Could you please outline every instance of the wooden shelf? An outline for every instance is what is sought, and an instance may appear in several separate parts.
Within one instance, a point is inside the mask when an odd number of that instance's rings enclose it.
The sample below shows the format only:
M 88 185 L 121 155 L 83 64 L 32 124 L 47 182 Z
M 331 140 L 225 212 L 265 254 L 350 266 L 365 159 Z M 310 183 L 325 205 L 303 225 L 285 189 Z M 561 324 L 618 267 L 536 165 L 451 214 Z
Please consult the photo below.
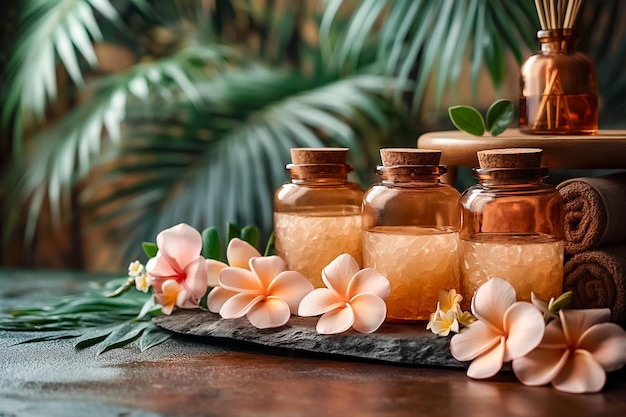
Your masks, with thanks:
M 428 149 L 438 149 L 442 151 L 441 163 L 453 167 L 461 166 L 472 167 L 478 166 L 476 152 L 481 150 L 502 148 L 521 147 L 535 147 L 544 149 L 542 164 L 551 169 L 626 169 L 626 130 L 600 130 L 596 136 L 567 136 L 527 135 L 520 133 L 518 129 L 508 129 L 502 134 L 495 137 L 486 134 L 482 136 L 473 136 L 460 131 L 443 131 L 426 133 L 418 139 L 418 147 Z

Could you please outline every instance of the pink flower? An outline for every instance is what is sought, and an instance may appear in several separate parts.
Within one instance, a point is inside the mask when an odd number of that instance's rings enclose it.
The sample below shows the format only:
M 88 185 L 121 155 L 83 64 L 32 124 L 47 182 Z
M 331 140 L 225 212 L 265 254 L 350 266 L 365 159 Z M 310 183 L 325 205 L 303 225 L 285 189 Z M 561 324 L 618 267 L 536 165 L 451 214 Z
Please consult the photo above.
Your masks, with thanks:
M 544 321 L 542 315 L 532 304 L 525 302 L 516 302 L 516 294 L 514 288 L 505 280 L 498 278 L 492 278 L 482 285 L 477 291 L 472 300 L 472 313 L 478 319 L 459 334 L 452 337 L 450 345 L 451 353 L 457 360 L 464 361 L 473 360 L 467 371 L 467 375 L 473 378 L 488 378 L 496 374 L 501 368 L 503 363 L 524 356 L 540 343 L 544 333 Z
M 208 302 L 213 311 L 218 303 L 222 303 L 219 312 L 224 319 L 238 318 L 246 315 L 251 324 L 258 328 L 270 328 L 279 327 L 286 324 L 292 313 L 296 313 L 298 305 L 303 297 L 313 289 L 312 285 L 301 273 L 287 270 L 287 264 L 277 255 L 267 257 L 252 257 L 249 261 L 249 270 L 238 267 L 227 267 L 222 269 L 219 275 L 219 287 L 211 291 Z M 227 290 L 232 293 L 222 304 L 223 294 L 211 297 L 216 290 Z
M 222 306 L 227 300 L 239 292 L 231 290 L 219 286 L 219 278 L 221 271 L 230 266 L 250 270 L 249 263 L 250 259 L 261 256 L 257 249 L 247 242 L 237 238 L 230 239 L 227 249 L 227 258 L 229 265 L 219 261 L 210 259 L 207 260 L 208 276 L 209 286 L 216 287 L 211 290 L 207 299 L 208 310 L 214 313 L 219 313 Z
M 157 236 L 157 245 L 159 249 L 155 257 L 151 258 L 146 265 L 146 271 L 149 277 L 150 284 L 153 288 L 157 302 L 162 305 L 164 314 L 170 314 L 175 305 L 182 308 L 197 308 L 199 299 L 205 294 L 207 287 L 207 266 L 206 261 L 200 254 L 202 245 L 200 233 L 189 225 L 183 223 L 160 232 Z
M 618 324 L 606 323 L 610 316 L 610 309 L 589 309 L 585 310 L 559 310 L 559 320 L 553 320 L 547 325 L 543 339 L 539 346 L 524 357 L 513 360 L 513 369 L 518 379 L 524 384 L 533 386 L 551 383 L 558 390 L 573 393 L 596 392 L 602 389 L 606 380 L 606 372 L 621 368 L 626 362 L 626 333 Z
M 359 269 L 359 265 L 353 257 L 347 254 L 341 254 L 322 271 L 322 278 L 327 288 L 319 288 L 306 295 L 300 304 L 298 315 L 305 316 L 311 316 L 322 315 L 317 324 L 317 331 L 321 334 L 331 334 L 344 332 L 352 327 L 357 331 L 364 333 L 371 333 L 378 329 L 385 319 L 386 313 L 386 306 L 384 299 L 390 294 L 390 285 L 388 280 L 382 275 L 372 268 Z

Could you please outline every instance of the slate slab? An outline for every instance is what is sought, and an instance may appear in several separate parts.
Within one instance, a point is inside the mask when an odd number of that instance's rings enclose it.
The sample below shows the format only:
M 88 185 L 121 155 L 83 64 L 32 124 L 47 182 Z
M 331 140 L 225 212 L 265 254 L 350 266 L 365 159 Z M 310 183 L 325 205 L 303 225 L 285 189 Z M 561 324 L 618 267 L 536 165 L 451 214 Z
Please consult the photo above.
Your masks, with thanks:
M 266 346 L 283 348 L 301 351 L 368 359 L 404 364 L 463 368 L 467 365 L 458 361 L 451 356 L 449 349 L 449 337 L 440 337 L 425 329 L 425 323 L 411 324 L 384 324 L 373 334 L 364 334 L 351 330 L 342 334 L 330 335 L 321 335 L 316 332 L 317 317 L 307 318 L 293 316 L 285 326 L 273 329 L 256 329 L 245 318 L 224 320 L 217 314 L 199 310 L 177 310 L 170 316 L 163 315 L 153 318 L 156 325 L 177 333 L 212 338 L 222 338 L 253 343 Z

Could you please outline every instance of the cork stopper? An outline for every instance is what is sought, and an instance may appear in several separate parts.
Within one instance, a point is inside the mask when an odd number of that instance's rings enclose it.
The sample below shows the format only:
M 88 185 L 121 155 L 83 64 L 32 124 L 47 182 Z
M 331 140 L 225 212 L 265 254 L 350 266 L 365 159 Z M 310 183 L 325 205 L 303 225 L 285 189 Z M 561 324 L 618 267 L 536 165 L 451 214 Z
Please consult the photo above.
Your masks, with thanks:
M 293 164 L 346 164 L 348 151 L 348 148 L 291 148 L 290 151 Z
M 381 159 L 384 166 L 396 166 L 419 165 L 439 165 L 441 154 L 440 150 L 410 148 L 384 148 L 380 150 Z
M 484 169 L 495 168 L 540 168 L 543 149 L 538 148 L 508 148 L 506 149 L 495 149 L 480 151 L 477 152 L 480 168 Z

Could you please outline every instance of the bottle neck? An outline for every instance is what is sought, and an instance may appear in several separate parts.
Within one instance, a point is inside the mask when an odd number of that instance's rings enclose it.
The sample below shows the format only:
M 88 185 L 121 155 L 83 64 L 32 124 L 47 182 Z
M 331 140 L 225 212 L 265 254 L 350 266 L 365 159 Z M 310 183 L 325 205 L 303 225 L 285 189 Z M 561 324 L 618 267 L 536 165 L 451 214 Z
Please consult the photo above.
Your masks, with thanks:
M 577 41 L 579 37 L 578 31 L 574 29 L 551 29 L 549 30 L 542 30 L 537 32 L 537 39 L 540 44 L 541 51 L 544 53 L 561 53 L 574 52 Z
M 381 179 L 382 184 L 396 186 L 421 186 L 436 185 L 440 183 L 440 176 L 447 172 L 447 167 L 443 165 L 407 165 L 405 166 L 377 166 L 377 172 Z
M 475 178 L 479 181 L 480 185 L 486 188 L 503 187 L 533 187 L 542 185 L 542 179 L 548 176 L 548 170 L 545 166 L 540 168 L 494 168 L 486 169 L 476 168 L 473 170 Z
M 348 164 L 288 164 L 284 170 L 289 173 L 292 184 L 337 185 L 344 184 L 347 182 L 347 174 L 352 171 L 352 167 Z

